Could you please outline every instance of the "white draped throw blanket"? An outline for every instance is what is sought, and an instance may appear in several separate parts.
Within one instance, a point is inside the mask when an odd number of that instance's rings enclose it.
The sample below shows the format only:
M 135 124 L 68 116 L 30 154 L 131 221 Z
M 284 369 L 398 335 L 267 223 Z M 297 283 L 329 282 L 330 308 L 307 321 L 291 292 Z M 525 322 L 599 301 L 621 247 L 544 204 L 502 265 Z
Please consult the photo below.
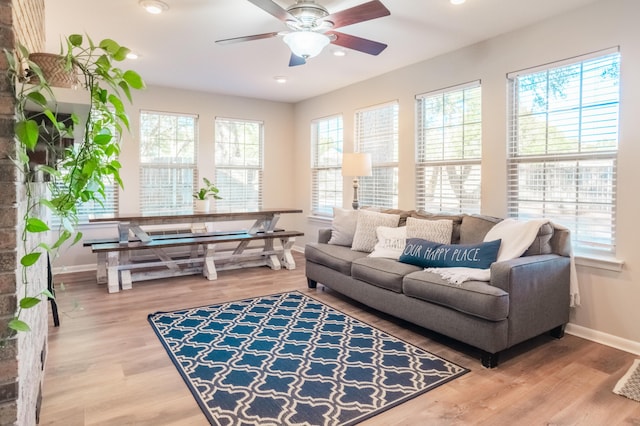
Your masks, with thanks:
M 501 239 L 502 240 L 497 260 L 498 262 L 513 259 L 521 256 L 534 241 L 541 226 L 551 221 L 547 219 L 538 219 L 526 221 L 518 221 L 508 217 L 495 225 L 486 235 L 484 239 L 485 242 Z M 459 285 L 466 281 L 490 281 L 490 269 L 482 269 L 462 267 L 451 267 L 447 268 L 426 268 L 427 271 L 436 273 L 446 280 L 453 284 Z M 580 305 L 578 283 L 574 257 L 571 251 L 570 258 L 570 306 L 575 307 Z M 557 229 L 567 229 L 556 224 L 551 225 Z

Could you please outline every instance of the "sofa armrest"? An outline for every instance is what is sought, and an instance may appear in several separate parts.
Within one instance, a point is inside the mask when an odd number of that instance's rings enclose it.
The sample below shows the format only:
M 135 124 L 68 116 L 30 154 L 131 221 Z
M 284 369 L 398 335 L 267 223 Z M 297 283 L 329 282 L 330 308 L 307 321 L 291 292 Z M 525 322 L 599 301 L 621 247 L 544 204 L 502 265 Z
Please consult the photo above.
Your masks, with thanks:
M 570 258 L 554 254 L 547 254 L 521 257 L 507 261 L 493 263 L 491 267 L 491 285 L 498 287 L 509 293 L 509 346 L 515 344 L 548 331 L 569 321 L 570 289 Z
M 318 232 L 318 241 L 316 242 L 323 243 L 327 243 L 330 239 L 332 234 L 332 230 L 329 228 L 320 228 Z

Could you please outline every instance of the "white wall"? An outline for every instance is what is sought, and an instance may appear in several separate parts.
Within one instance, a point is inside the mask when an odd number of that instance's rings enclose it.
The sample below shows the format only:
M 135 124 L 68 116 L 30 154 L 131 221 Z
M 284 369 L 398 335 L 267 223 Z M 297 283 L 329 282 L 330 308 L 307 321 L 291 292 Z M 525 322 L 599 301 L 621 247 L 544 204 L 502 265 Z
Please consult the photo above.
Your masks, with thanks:
M 640 174 L 636 163 L 640 157 L 640 131 L 636 118 L 640 111 L 640 27 L 637 22 L 640 12 L 640 3 L 636 0 L 602 0 L 584 8 L 508 34 L 321 96 L 297 104 L 295 110 L 296 205 L 310 210 L 310 123 L 313 119 L 338 113 L 343 113 L 345 134 L 345 151 L 351 151 L 353 142 L 354 110 L 397 99 L 400 105 L 399 208 L 410 209 L 415 208 L 414 139 L 414 97 L 418 94 L 480 79 L 482 83 L 483 109 L 482 210 L 485 214 L 504 216 L 506 212 L 507 73 L 616 46 L 621 46 L 621 104 L 618 179 L 617 258 L 625 261 L 623 272 L 616 272 L 585 266 L 578 266 L 582 305 L 571 313 L 572 331 L 640 353 L 640 310 L 636 307 L 640 299 L 640 251 L 635 247 L 640 239 L 640 228 L 635 217 L 640 210 L 636 187 Z M 318 228 L 326 224 L 301 216 L 296 226 L 305 232 L 307 241 L 316 238 Z M 344 208 L 350 205 L 350 182 L 345 180 Z
M 354 113 L 357 109 L 397 99 L 400 105 L 399 208 L 414 209 L 414 97 L 418 94 L 478 79 L 482 80 L 483 112 L 482 209 L 485 214 L 504 216 L 506 212 L 506 149 L 507 73 L 620 45 L 621 55 L 621 104 L 618 178 L 617 257 L 625 262 L 623 272 L 616 272 L 585 266 L 578 267 L 582 305 L 571 313 L 571 332 L 640 353 L 640 310 L 636 306 L 640 300 L 640 251 L 634 248 L 640 238 L 640 230 L 635 217 L 640 211 L 640 200 L 636 194 L 640 171 L 636 164 L 640 156 L 640 129 L 636 122 L 640 109 L 640 25 L 636 24 L 640 13 L 640 2 L 636 0 L 602 0 L 581 9 L 511 33 L 321 96 L 293 105 L 242 98 L 181 91 L 154 87 L 135 95 L 135 104 L 131 111 L 133 130 L 138 128 L 137 116 L 140 109 L 192 113 L 200 115 L 200 173 L 205 176 L 212 166 L 213 144 L 213 118 L 217 116 L 263 120 L 265 124 L 265 207 L 296 207 L 304 209 L 305 214 L 282 220 L 286 227 L 304 231 L 306 236 L 296 241 L 299 247 L 316 238 L 318 228 L 329 224 L 308 217 L 310 209 L 310 123 L 314 119 L 339 113 L 344 115 L 345 151 L 353 150 Z M 122 213 L 137 210 L 137 133 L 133 134 L 126 138 L 122 157 L 125 188 L 122 199 Z M 74 248 L 56 262 L 56 266 L 93 264 L 95 259 L 90 253 Z M 344 206 L 349 208 L 351 201 L 351 181 L 345 178 Z M 88 233 L 115 233 L 115 229 L 93 230 Z
M 293 181 L 294 175 L 290 165 L 294 163 L 292 148 L 293 142 L 293 104 L 181 90 L 150 86 L 146 90 L 133 93 L 134 104 L 126 106 L 130 118 L 131 132 L 123 135 L 121 159 L 122 166 L 121 175 L 125 189 L 120 191 L 120 214 L 138 213 L 139 173 L 139 115 L 141 110 L 145 110 L 198 115 L 198 167 L 200 176 L 213 177 L 214 163 L 214 118 L 219 117 L 259 120 L 264 122 L 264 137 L 263 207 L 274 208 L 296 206 L 295 195 L 289 188 L 289 183 Z M 88 249 L 78 245 L 63 250 L 60 257 L 55 260 L 54 266 L 57 272 L 81 270 L 95 266 L 96 256 Z M 116 225 L 93 224 L 86 226 L 81 226 L 81 230 L 88 239 L 117 235 Z M 62 101 L 71 104 L 83 103 L 82 94 L 71 91 L 63 91 L 57 97 Z M 279 224 L 292 229 L 292 218 L 284 214 Z

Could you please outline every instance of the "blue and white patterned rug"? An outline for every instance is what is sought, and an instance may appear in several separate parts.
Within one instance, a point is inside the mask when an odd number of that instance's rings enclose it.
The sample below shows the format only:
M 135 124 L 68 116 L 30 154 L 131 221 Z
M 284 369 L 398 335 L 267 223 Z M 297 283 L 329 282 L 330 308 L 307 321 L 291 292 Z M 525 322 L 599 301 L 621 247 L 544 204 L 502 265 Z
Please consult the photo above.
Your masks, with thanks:
M 226 425 L 344 425 L 357 423 L 465 374 L 468 370 L 383 332 L 301 293 L 292 292 L 183 310 L 150 314 L 149 321 L 211 424 Z

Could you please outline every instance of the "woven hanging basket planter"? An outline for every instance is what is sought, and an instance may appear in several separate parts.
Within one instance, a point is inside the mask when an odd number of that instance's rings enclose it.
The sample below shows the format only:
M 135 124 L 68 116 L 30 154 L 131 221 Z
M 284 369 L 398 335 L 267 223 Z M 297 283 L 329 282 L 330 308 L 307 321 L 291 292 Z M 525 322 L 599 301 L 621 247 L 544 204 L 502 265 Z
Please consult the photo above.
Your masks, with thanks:
M 60 55 L 48 53 L 31 53 L 28 59 L 40 67 L 45 78 L 50 86 L 56 87 L 71 88 L 78 84 L 78 77 L 75 68 L 65 71 L 64 60 Z M 40 83 L 37 75 L 32 75 L 30 82 L 34 84 Z

